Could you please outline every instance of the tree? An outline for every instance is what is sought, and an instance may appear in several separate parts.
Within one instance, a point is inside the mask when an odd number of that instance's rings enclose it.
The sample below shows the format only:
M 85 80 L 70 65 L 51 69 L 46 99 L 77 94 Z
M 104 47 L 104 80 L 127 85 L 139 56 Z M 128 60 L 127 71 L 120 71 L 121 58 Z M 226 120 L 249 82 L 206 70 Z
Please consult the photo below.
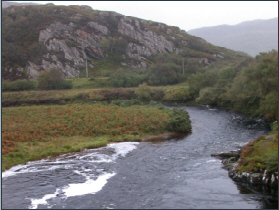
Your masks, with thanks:
M 152 85 L 165 85 L 178 83 L 178 73 L 181 68 L 178 66 L 174 64 L 170 63 L 164 63 L 162 64 L 155 64 L 150 67 L 149 72 L 149 83 Z
M 229 80 L 229 79 L 233 80 L 231 79 L 235 78 L 236 74 L 236 71 L 232 68 L 227 68 L 220 70 L 218 74 L 219 79 Z
M 125 73 L 123 69 L 118 69 L 117 71 L 113 73 L 110 77 L 110 81 L 113 87 L 126 87 L 127 79 L 126 73 Z
M 278 97 L 275 96 L 278 95 L 278 51 L 272 51 L 267 53 L 262 53 L 256 57 L 257 61 L 256 64 L 242 70 L 239 73 L 234 80 L 232 87 L 228 90 L 227 94 L 228 98 L 232 101 L 234 107 L 239 110 L 246 110 L 258 113 L 260 115 L 264 115 L 269 118 L 278 118 L 277 114 L 278 104 Z

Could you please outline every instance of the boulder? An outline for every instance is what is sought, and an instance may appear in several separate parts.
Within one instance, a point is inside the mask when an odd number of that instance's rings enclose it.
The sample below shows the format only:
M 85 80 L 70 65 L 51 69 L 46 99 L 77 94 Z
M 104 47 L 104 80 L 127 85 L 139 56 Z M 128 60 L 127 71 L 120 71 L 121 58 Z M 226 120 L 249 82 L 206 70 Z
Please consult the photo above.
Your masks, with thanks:
M 262 173 L 251 173 L 249 182 L 252 184 L 262 184 Z
M 235 151 L 226 152 L 218 153 L 212 153 L 211 156 L 215 157 L 228 158 L 232 157 L 239 158 L 241 154 L 241 150 L 237 150 Z

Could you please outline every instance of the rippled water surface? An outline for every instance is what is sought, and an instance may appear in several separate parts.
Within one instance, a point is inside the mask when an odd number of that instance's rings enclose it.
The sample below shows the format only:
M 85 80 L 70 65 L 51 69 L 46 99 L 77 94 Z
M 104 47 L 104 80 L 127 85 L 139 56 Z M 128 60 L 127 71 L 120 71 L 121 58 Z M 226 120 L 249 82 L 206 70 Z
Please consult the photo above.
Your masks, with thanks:
M 40 208 L 92 209 L 111 208 L 123 209 L 130 208 L 182 208 L 186 209 L 195 208 L 215 209 L 248 208 L 278 208 L 278 197 L 265 192 L 260 192 L 246 186 L 234 183 L 228 176 L 227 171 L 223 169 L 220 160 L 210 157 L 211 153 L 235 150 L 257 137 L 268 132 L 266 128 L 253 124 L 243 125 L 237 116 L 228 112 L 207 107 L 187 107 L 192 123 L 193 132 L 186 137 L 161 142 L 121 143 L 114 143 L 102 148 L 87 150 L 82 152 L 59 156 L 58 158 L 31 162 L 25 165 L 16 166 L 2 174 L 2 208 Z

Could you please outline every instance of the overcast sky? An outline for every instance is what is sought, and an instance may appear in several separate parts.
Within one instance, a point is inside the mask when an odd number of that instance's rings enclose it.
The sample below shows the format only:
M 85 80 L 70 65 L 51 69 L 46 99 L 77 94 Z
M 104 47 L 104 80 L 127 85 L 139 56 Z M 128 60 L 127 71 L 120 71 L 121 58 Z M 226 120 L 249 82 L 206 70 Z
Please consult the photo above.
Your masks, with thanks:
M 278 1 L 24 1 L 27 2 L 32 2 L 41 4 L 52 3 L 56 5 L 90 5 L 94 10 L 113 11 L 128 16 L 132 16 L 148 20 L 164 23 L 171 26 L 176 26 L 187 31 L 193 29 L 208 26 L 213 26 L 226 24 L 229 25 L 234 25 L 246 21 L 260 19 L 268 19 L 278 17 Z M 23 2 L 21 1 L 12 1 L 15 2 Z

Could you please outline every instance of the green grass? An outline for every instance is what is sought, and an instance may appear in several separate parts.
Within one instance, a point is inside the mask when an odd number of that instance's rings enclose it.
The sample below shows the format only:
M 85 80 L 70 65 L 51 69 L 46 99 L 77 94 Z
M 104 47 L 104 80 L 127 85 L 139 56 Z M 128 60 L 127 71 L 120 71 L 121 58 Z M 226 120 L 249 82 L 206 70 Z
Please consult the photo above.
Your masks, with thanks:
M 90 77 L 106 77 L 110 75 L 111 73 L 115 72 L 119 68 L 124 69 L 128 67 L 126 67 L 121 65 L 121 62 L 118 61 L 122 59 L 117 55 L 114 55 L 107 58 L 108 59 L 101 60 L 91 59 L 91 60 L 94 64 L 94 69 L 89 69 L 88 72 Z M 81 71 L 81 76 L 85 76 L 85 71 Z
M 90 78 L 81 78 L 65 79 L 68 80 L 72 80 L 73 84 L 73 89 L 90 89 L 107 88 L 111 88 L 108 77 L 92 77 Z

